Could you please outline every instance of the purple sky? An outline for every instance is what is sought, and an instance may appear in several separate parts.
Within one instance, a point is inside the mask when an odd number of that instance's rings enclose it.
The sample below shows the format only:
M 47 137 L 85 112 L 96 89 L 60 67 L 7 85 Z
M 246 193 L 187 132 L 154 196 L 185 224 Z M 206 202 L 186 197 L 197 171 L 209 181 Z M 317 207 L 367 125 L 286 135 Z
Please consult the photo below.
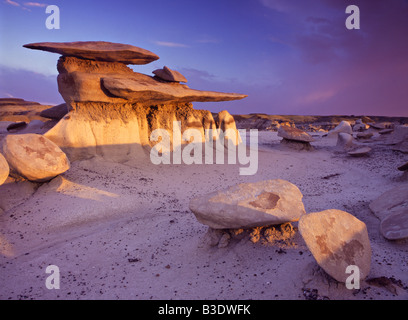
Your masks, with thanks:
M 52 104 L 62 103 L 56 82 L 58 55 L 26 49 L 21 45 L 32 42 L 57 41 L 101 40 L 131 44 L 147 49 L 159 55 L 161 59 L 145 66 L 133 66 L 134 70 L 148 74 L 166 65 L 185 74 L 190 87 L 196 89 L 243 93 L 250 96 L 244 100 L 221 103 L 194 103 L 195 107 L 215 111 L 226 109 L 233 114 L 259 112 L 271 114 L 368 115 L 408 116 L 408 0 L 325 0 L 242 0 L 228 1 L 218 0 L 82 1 L 53 0 L 47 3 L 16 0 L 0 0 L 0 97 L 17 97 Z M 60 8 L 61 30 L 48 30 L 45 26 L 45 6 L 53 3 Z M 361 21 L 359 30 L 349 30 L 345 27 L 346 7 L 350 4 L 358 5 Z

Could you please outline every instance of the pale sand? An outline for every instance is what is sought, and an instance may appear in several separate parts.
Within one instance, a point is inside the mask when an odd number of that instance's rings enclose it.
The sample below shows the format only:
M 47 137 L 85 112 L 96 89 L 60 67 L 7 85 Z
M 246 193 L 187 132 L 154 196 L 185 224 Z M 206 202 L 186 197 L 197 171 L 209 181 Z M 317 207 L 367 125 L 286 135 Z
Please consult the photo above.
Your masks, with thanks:
M 334 208 L 349 212 L 367 224 L 373 254 L 369 278 L 382 276 L 400 280 L 404 287 L 408 286 L 408 240 L 386 241 L 379 232 L 379 221 L 368 208 L 369 202 L 388 190 L 408 181 L 406 175 L 395 169 L 407 161 L 407 155 L 391 151 L 391 147 L 375 143 L 368 144 L 373 148 L 370 157 L 354 158 L 344 153 L 335 153 L 336 139 L 319 139 L 311 144 L 317 149 L 311 152 L 295 151 L 281 147 L 276 132 L 260 132 L 259 170 L 255 176 L 239 176 L 239 165 L 153 165 L 149 161 L 120 164 L 95 159 L 73 163 L 71 169 L 60 177 L 42 186 L 24 182 L 15 183 L 12 179 L 0 188 L 0 207 L 8 210 L 0 214 L 0 299 L 304 299 L 312 289 L 318 289 L 318 296 L 333 299 L 408 299 L 408 290 L 396 285 L 378 287 L 362 280 L 360 291 L 348 290 L 344 285 L 333 280 L 320 269 L 297 231 L 291 244 L 252 243 L 248 237 L 232 239 L 226 248 L 211 247 L 206 233 L 208 228 L 198 222 L 188 208 L 189 201 L 192 197 L 240 183 L 271 179 L 285 179 L 297 185 L 303 194 L 306 211 L 311 212 Z M 60 267 L 61 279 L 59 290 L 48 290 L 45 285 L 47 275 L 44 271 L 49 264 Z

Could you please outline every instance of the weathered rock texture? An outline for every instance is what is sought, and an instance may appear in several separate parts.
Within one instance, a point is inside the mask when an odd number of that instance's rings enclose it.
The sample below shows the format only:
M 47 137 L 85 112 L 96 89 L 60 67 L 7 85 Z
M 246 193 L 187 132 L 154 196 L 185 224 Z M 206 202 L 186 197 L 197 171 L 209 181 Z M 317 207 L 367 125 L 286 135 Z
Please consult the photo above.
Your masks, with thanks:
M 369 147 L 363 147 L 359 148 L 349 151 L 348 154 L 355 157 L 359 157 L 368 155 L 371 151 L 372 149 Z

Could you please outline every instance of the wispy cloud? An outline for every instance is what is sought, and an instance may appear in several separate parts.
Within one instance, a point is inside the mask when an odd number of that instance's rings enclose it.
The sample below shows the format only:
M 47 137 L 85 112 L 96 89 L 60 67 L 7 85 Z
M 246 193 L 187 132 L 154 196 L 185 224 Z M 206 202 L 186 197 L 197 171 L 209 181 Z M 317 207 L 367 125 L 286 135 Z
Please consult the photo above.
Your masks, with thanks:
M 303 97 L 300 98 L 296 101 L 300 104 L 306 104 L 321 103 L 326 101 L 333 97 L 337 92 L 337 90 L 333 89 L 330 89 L 326 90 L 320 90 L 312 92 Z
M 155 44 L 160 46 L 171 47 L 177 47 L 184 48 L 189 47 L 188 45 L 180 43 L 173 42 L 161 41 L 154 41 Z
M 10 0 L 5 0 L 4 3 L 14 6 L 18 7 L 22 6 L 20 4 L 14 1 Z
M 24 5 L 30 7 L 44 7 L 48 5 L 44 3 L 32 2 L 25 2 Z

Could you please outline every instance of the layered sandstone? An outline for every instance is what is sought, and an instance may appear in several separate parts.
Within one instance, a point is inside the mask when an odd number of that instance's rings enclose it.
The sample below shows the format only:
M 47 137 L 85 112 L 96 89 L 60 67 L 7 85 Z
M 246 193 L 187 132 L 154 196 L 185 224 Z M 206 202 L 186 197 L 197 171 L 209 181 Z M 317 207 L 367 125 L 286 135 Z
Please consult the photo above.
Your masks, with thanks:
M 58 88 L 70 111 L 57 125 L 44 135 L 67 152 L 71 160 L 86 158 L 98 155 L 120 161 L 142 154 L 144 147 L 151 147 L 155 142 L 151 142 L 150 135 L 156 129 L 168 130 L 172 142 L 171 149 L 175 147 L 172 137 L 174 129 L 180 130 L 182 134 L 186 129 L 193 128 L 198 129 L 202 140 L 193 142 L 204 142 L 208 136 L 205 129 L 214 129 L 212 138 L 218 139 L 217 129 L 230 126 L 236 133 L 235 145 L 241 141 L 232 116 L 226 111 L 219 117 L 225 120 L 217 124 L 208 110 L 194 110 L 191 102 L 211 102 L 236 100 L 246 98 L 243 94 L 195 90 L 180 82 L 188 82 L 181 74 L 167 67 L 155 71 L 155 77 L 132 71 L 126 64 L 144 64 L 155 60 L 159 57 L 144 49 L 126 45 L 103 42 L 73 42 L 71 43 L 41 43 L 25 45 L 25 47 L 58 53 L 62 55 L 58 61 Z M 178 128 L 172 128 L 176 124 Z M 183 140 L 182 143 L 190 143 Z

